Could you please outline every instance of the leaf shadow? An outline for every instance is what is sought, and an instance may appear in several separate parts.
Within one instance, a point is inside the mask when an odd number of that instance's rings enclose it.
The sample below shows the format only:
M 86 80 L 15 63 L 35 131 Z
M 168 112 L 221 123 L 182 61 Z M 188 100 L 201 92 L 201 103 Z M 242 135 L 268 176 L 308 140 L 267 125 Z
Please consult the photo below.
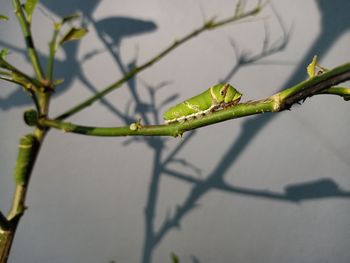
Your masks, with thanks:
M 118 16 L 105 18 L 96 22 L 93 18 L 93 12 L 100 1 L 91 0 L 87 1 L 75 0 L 71 2 L 77 2 L 77 5 L 63 5 L 56 1 L 51 1 L 47 0 L 40 3 L 53 13 L 60 16 L 64 16 L 73 13 L 78 12 L 82 14 L 81 26 L 89 28 L 91 25 L 98 33 L 101 40 L 105 41 L 106 48 L 116 47 L 118 51 L 122 41 L 127 38 L 154 31 L 158 28 L 153 21 L 135 18 Z M 81 81 L 88 89 L 94 93 L 98 92 L 97 88 L 93 84 L 84 73 L 83 64 L 106 50 L 91 50 L 80 56 L 81 41 L 73 41 L 62 45 L 63 59 L 56 59 L 54 65 L 55 69 L 54 74 L 54 79 L 60 79 L 64 76 L 64 82 L 58 86 L 53 95 L 55 97 L 63 93 L 77 80 Z M 0 97 L 0 109 L 5 111 L 15 107 L 34 104 L 30 98 L 23 90 L 18 88 L 12 92 L 5 98 Z M 26 50 L 18 47 L 14 44 L 0 40 L 0 46 L 7 48 L 11 51 L 21 54 L 26 57 Z M 107 100 L 101 98 L 101 102 L 105 104 L 108 108 L 118 116 L 122 118 L 122 114 L 109 104 Z M 43 52 L 38 50 L 39 58 L 43 66 L 47 64 L 48 56 Z M 118 57 L 113 58 L 118 62 Z M 81 1 L 82 4 L 78 5 Z

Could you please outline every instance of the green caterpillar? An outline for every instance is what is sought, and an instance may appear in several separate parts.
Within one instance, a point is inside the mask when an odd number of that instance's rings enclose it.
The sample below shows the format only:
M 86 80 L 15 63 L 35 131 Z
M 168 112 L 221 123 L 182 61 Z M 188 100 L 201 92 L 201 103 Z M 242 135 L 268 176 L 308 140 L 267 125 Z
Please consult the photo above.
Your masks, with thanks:
M 34 160 L 32 155 L 38 150 L 39 144 L 39 143 L 36 137 L 32 134 L 28 134 L 20 138 L 20 141 L 18 147 L 18 155 L 14 173 L 14 178 L 17 186 L 18 185 L 25 185 L 28 183 L 30 174 L 34 164 Z
M 219 84 L 211 87 L 204 92 L 170 108 L 162 115 L 166 123 L 180 122 L 188 120 L 192 118 L 196 118 L 207 114 L 236 104 L 240 101 L 242 94 L 229 84 Z

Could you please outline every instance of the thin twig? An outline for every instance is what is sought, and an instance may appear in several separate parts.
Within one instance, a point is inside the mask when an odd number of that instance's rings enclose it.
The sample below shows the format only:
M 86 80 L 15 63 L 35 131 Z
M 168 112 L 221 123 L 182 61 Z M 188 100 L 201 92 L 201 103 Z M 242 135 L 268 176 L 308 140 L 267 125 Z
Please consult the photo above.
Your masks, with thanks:
M 29 76 L 14 66 L 8 62 L 1 58 L 0 59 L 0 67 L 12 72 L 10 72 L 5 75 L 11 76 L 13 80 L 13 73 L 21 77 L 31 84 L 35 87 L 39 87 L 41 85 L 40 82 L 33 78 Z M 23 84 L 19 84 L 22 86 L 23 86 Z M 3 74 L 4 72 L 0 73 Z M 25 85 L 24 88 L 26 88 Z M 15 82 L 14 80 L 13 82 Z
M 27 21 L 24 13 L 23 8 L 19 0 L 12 0 L 12 3 L 14 8 L 14 12 L 19 22 L 24 38 L 28 53 L 31 62 L 36 75 L 39 80 L 40 81 L 44 80 L 45 76 L 40 63 L 37 52 L 35 48 L 34 42 L 33 40 L 29 22 Z
M 262 8 L 263 4 L 259 3 L 256 7 L 238 16 L 234 15 L 225 19 L 218 21 L 216 21 L 213 19 L 206 21 L 202 26 L 198 28 L 181 38 L 175 41 L 169 46 L 149 60 L 139 66 L 134 68 L 124 75 L 124 77 L 107 87 L 93 96 L 58 116 L 55 120 L 62 120 L 71 116 L 84 109 L 100 99 L 112 91 L 120 87 L 124 83 L 135 76 L 137 74 L 149 67 L 160 60 L 169 53 L 179 46 L 183 44 L 194 37 L 208 30 L 212 30 L 230 23 L 236 22 L 245 18 L 258 14 Z
M 54 30 L 52 38 L 49 44 L 49 55 L 47 69 L 48 80 L 51 82 L 53 78 L 54 61 L 57 48 L 56 46 L 57 44 L 57 40 L 60 30 L 61 25 L 55 23 L 54 26 Z
M 335 95 L 343 97 L 346 101 L 350 100 L 350 88 L 335 86 L 336 87 L 331 87 L 317 94 L 323 95 L 321 94 L 334 95 Z
M 323 74 L 308 79 L 292 87 L 277 93 L 265 99 L 238 104 L 230 108 L 218 111 L 203 117 L 180 123 L 180 121 L 170 125 L 150 125 L 144 126 L 140 125 L 137 129 L 130 129 L 130 127 L 94 127 L 82 126 L 66 122 L 62 122 L 58 120 L 47 119 L 43 118 L 38 121 L 39 126 L 50 128 L 55 128 L 67 132 L 93 136 L 141 136 L 181 136 L 185 132 L 231 119 L 269 112 L 279 112 L 291 108 L 292 105 L 311 96 L 321 93 L 339 83 L 350 80 L 350 62 L 328 71 Z M 337 95 L 343 96 L 344 98 L 348 96 L 350 89 L 337 89 Z

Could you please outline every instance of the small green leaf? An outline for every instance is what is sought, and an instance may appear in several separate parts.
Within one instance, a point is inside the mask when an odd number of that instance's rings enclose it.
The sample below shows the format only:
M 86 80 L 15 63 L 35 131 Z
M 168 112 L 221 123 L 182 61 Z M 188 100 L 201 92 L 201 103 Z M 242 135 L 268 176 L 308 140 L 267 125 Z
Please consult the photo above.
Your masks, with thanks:
M 39 116 L 37 111 L 33 109 L 28 109 L 30 110 L 26 110 L 23 115 L 24 122 L 29 126 L 34 126 L 38 124 L 38 116 Z
M 73 20 L 74 20 L 80 17 L 80 14 L 78 13 L 73 13 L 73 14 L 66 16 L 62 18 L 61 24 L 64 24 L 72 21 Z
M 178 257 L 175 253 L 171 253 L 171 255 L 172 263 L 179 263 L 180 262 Z
M 84 28 L 77 28 L 73 27 L 65 34 L 59 42 L 59 45 L 61 45 L 66 42 L 71 41 L 78 40 L 82 38 L 87 34 L 88 30 Z
M 28 22 L 31 22 L 33 12 L 34 12 L 35 7 L 38 2 L 38 0 L 27 0 L 24 5 L 24 9 L 27 15 L 27 18 Z
M 55 87 L 63 83 L 64 81 L 64 79 L 58 79 L 54 81 L 54 85 Z
M 0 20 L 7 21 L 8 19 L 8 17 L 4 15 L 1 15 L 0 13 Z
M 0 53 L 0 58 L 4 60 L 5 60 L 8 53 L 8 49 L 5 48 L 1 50 Z

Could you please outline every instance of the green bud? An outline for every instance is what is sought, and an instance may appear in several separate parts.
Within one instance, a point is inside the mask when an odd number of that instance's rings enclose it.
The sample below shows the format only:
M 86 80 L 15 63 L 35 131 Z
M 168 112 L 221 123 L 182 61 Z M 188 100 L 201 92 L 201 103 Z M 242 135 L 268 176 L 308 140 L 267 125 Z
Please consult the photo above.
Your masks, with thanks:
M 33 109 L 28 109 L 30 110 L 26 110 L 23 115 L 24 121 L 28 126 L 36 126 L 38 122 L 38 115 L 37 111 Z

